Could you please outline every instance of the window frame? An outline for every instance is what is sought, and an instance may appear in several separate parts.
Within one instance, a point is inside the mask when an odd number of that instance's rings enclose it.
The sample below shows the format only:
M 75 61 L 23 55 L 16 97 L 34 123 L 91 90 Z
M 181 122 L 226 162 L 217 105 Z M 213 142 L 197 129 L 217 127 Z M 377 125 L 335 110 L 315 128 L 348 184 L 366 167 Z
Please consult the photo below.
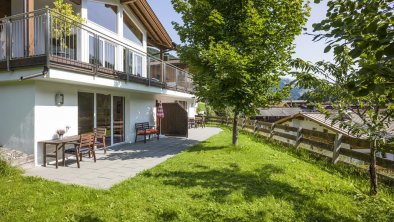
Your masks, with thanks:
M 122 36 L 124 40 L 134 43 L 134 44 L 138 44 L 139 46 L 143 46 L 144 42 L 144 33 L 139 26 L 133 19 L 133 15 L 132 17 L 129 12 L 124 8 L 123 11 L 123 15 L 122 24 L 123 32 Z M 141 35 L 141 42 L 136 42 L 130 39 L 125 36 L 125 28 L 124 28 L 126 24 L 125 23 L 125 16 L 133 23 L 140 33 Z M 135 36 L 138 40 L 139 40 L 137 35 L 130 29 L 130 30 Z
M 118 34 L 119 32 L 118 23 L 119 25 L 119 19 L 118 15 L 121 6 L 117 4 L 109 2 L 105 2 L 93 0 L 86 0 L 86 5 L 87 15 L 86 19 L 90 22 L 93 23 L 101 28 L 105 29 L 107 31 Z M 110 5 L 116 7 L 117 9 L 115 13 L 115 17 L 116 21 L 114 24 L 115 24 L 115 29 L 113 30 L 106 27 L 90 19 L 89 20 L 89 15 L 91 10 L 89 10 L 88 6 L 89 2 L 91 2 L 106 5 Z

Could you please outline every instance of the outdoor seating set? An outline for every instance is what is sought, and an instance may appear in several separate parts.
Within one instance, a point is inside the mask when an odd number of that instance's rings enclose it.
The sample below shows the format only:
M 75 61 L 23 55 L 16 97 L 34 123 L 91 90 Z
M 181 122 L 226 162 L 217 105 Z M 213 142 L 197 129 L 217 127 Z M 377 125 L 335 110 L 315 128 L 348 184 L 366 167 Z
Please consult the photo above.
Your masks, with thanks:
M 95 128 L 93 132 L 81 134 L 82 135 L 66 137 L 59 139 L 52 140 L 42 141 L 43 145 L 43 151 L 44 157 L 43 155 L 44 168 L 46 165 L 46 157 L 55 157 L 56 164 L 56 168 L 58 168 L 58 164 L 59 150 L 61 150 L 63 166 L 65 166 L 65 154 L 75 155 L 77 163 L 78 168 L 80 168 L 80 161 L 82 161 L 82 157 L 87 154 L 90 159 L 93 155 L 94 161 L 96 163 L 96 154 L 95 149 L 99 148 L 103 148 L 105 155 L 107 151 L 106 138 L 106 128 Z M 47 155 L 47 145 L 55 145 L 55 150 L 54 155 Z M 73 147 L 66 149 L 66 145 L 73 145 Z
M 196 128 L 200 127 L 205 128 L 205 120 L 204 116 L 198 115 L 197 115 L 193 118 L 189 118 L 188 125 L 189 130 L 191 128 Z

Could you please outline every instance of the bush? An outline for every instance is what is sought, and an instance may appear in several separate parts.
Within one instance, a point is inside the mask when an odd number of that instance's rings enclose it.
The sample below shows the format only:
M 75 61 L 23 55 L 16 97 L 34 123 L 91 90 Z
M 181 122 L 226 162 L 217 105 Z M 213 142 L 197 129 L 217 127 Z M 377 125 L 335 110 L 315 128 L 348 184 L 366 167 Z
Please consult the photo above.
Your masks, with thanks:
M 19 174 L 19 170 L 18 170 L 15 168 L 11 166 L 4 160 L 0 157 L 0 177 L 7 176 L 11 176 Z
M 197 111 L 198 115 L 200 112 L 206 112 L 207 111 L 206 108 L 206 104 L 201 102 L 200 101 L 197 105 L 196 113 Z

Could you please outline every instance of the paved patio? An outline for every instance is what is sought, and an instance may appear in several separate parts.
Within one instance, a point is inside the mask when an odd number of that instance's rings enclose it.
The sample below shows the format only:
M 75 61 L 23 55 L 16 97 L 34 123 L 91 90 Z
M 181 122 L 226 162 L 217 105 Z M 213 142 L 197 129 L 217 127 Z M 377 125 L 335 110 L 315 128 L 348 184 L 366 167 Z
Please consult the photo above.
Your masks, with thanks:
M 205 140 L 221 131 L 219 128 L 208 127 L 204 128 L 193 129 L 189 130 L 189 138 L 168 137 L 162 138 L 158 141 L 153 139 L 145 144 L 142 141 L 135 144 L 123 144 L 109 148 L 109 152 L 105 156 L 102 150 L 98 150 L 96 155 L 98 159 L 96 163 L 91 159 L 84 157 L 79 170 L 74 157 L 66 161 L 67 167 L 63 167 L 61 162 L 57 170 L 52 163 L 46 167 L 38 167 L 25 170 L 25 176 L 38 176 L 50 180 L 68 184 L 74 184 L 91 187 L 99 189 L 109 189 L 114 185 L 128 178 L 133 177 L 142 171 L 153 167 L 163 162 L 169 158 L 194 145 Z

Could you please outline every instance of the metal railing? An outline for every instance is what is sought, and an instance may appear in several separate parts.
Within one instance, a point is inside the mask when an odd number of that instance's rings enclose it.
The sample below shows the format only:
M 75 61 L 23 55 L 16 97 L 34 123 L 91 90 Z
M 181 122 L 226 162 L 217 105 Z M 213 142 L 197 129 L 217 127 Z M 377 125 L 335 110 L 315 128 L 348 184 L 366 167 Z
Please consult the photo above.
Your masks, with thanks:
M 132 75 L 146 80 L 149 84 L 152 82 L 164 83 L 167 88 L 188 92 L 193 92 L 192 77 L 188 72 L 157 58 L 151 56 L 146 53 L 104 33 L 91 28 L 85 24 L 71 19 L 50 9 L 42 9 L 37 11 L 6 17 L 0 20 L 0 61 L 7 61 L 7 69 L 10 70 L 10 62 L 17 59 L 34 57 L 39 56 L 47 56 L 47 67 L 52 60 L 72 61 L 69 65 L 75 65 L 75 62 L 82 64 L 87 64 L 93 67 L 96 73 L 105 70 L 107 74 L 112 72 L 116 78 L 116 73 L 122 73 L 127 75 L 128 80 Z

